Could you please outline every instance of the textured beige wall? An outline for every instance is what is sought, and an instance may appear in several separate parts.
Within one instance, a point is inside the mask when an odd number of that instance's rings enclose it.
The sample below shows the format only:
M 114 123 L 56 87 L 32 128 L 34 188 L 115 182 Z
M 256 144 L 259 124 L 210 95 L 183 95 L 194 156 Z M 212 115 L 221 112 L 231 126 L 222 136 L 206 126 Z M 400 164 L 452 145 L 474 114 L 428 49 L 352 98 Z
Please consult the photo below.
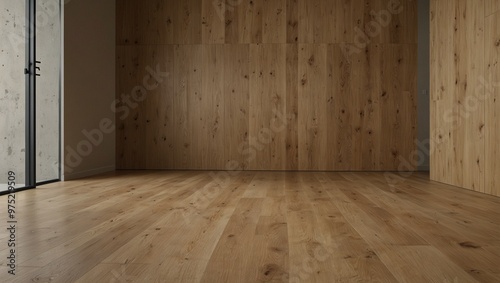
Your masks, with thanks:
M 15 171 L 17 175 L 17 182 L 23 185 L 25 177 L 25 107 L 25 77 L 23 74 L 23 69 L 25 65 L 25 47 L 24 43 L 25 29 L 25 6 L 24 1 L 18 1 L 0 0 L 0 7 L 0 112 L 0 190 L 5 190 L 6 187 L 2 187 L 1 184 L 6 184 L 9 170 Z
M 113 130 L 115 118 L 110 106 L 115 98 L 115 0 L 72 0 L 65 5 L 64 74 L 64 177 L 65 180 L 88 176 L 112 170 L 115 168 L 115 135 Z

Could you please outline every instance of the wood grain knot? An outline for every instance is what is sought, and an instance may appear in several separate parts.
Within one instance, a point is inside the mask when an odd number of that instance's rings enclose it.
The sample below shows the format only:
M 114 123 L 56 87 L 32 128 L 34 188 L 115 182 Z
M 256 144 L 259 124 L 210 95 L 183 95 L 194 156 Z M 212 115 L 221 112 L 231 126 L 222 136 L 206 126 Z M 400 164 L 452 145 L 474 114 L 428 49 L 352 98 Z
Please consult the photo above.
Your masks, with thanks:
M 468 248 L 477 249 L 482 247 L 474 243 L 466 241 L 467 242 L 463 242 L 459 243 L 460 246 L 466 248 Z

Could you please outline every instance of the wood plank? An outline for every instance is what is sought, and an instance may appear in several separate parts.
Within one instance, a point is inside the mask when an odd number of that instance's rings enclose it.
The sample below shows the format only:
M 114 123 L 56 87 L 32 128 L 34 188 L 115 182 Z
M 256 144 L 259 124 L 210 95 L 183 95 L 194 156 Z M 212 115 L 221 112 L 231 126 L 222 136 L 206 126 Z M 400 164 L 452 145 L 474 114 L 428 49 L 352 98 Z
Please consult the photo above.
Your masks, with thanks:
M 485 193 L 500 196 L 500 165 L 498 161 L 500 158 L 500 151 L 498 147 L 500 143 L 500 93 L 498 89 L 500 78 L 500 15 L 498 11 L 497 13 L 488 17 L 485 23 L 485 58 L 486 70 L 485 79 L 489 86 L 485 88 L 485 123 L 486 127 L 485 134 L 486 147 L 485 162 Z M 500 1 L 496 1 L 499 5 L 500 10 Z
M 209 172 L 155 171 L 120 171 L 81 180 L 44 185 L 37 189 L 17 193 L 18 206 L 18 274 L 14 282 L 44 281 L 81 282 L 100 280 L 151 282 L 166 280 L 178 282 L 204 281 L 209 282 L 301 281 L 316 282 L 344 281 L 411 282 L 415 280 L 435 282 L 499 282 L 500 232 L 499 198 L 430 181 L 424 175 L 414 174 L 396 188 L 387 184 L 384 173 L 246 172 L 228 175 L 228 186 L 221 187 Z M 7 221 L 7 214 L 0 214 L 0 221 Z M 0 202 L 8 201 L 6 196 L 0 196 Z M 1 259 L 0 264 L 5 267 L 5 259 Z
M 140 1 L 134 0 L 126 0 L 117 3 L 117 44 L 123 45 L 140 44 L 169 44 L 174 43 L 174 1 L 170 0 L 155 0 L 148 3 L 148 5 L 143 5 Z
M 262 207 L 263 199 L 252 198 L 254 199 L 244 198 L 240 200 L 234 213 L 226 227 L 210 259 L 210 261 L 203 275 L 201 282 L 240 282 L 257 273 L 259 267 L 252 264 L 255 264 L 247 257 L 233 258 L 234 252 L 251 255 L 254 246 L 252 244 L 255 239 L 256 228 L 259 220 L 259 215 Z
M 225 0 L 202 0 L 202 18 L 201 22 L 202 26 L 202 44 L 221 44 L 225 43 L 225 14 L 224 9 L 226 4 Z
M 225 8 L 225 21 L 226 29 L 225 31 L 226 43 L 234 44 L 253 43 L 262 43 L 262 30 L 263 0 L 254 0 L 250 1 L 227 1 Z
M 249 130 L 250 138 L 250 142 L 255 151 L 255 157 L 250 163 L 250 169 L 257 170 L 264 168 L 269 168 L 272 170 L 285 170 L 286 153 L 284 145 L 286 138 L 286 122 L 283 118 L 286 114 L 286 46 L 281 44 L 259 44 L 250 46 L 250 98 L 249 102 L 250 126 Z
M 146 162 L 151 169 L 161 169 L 163 168 L 174 169 L 174 113 L 174 79 L 173 81 L 174 73 L 174 47 L 171 45 L 152 46 L 146 46 L 147 52 L 142 51 L 141 55 L 147 57 L 140 60 L 149 67 L 144 75 L 146 84 L 143 85 L 147 92 L 147 97 L 144 103 L 147 110 L 146 115 L 146 131 L 145 135 L 146 141 L 145 148 Z M 155 78 L 160 73 L 164 73 L 160 77 Z
M 286 163 L 285 161 L 286 170 L 298 170 L 298 161 L 299 157 L 298 148 L 298 115 L 299 111 L 298 96 L 298 84 L 299 80 L 298 71 L 298 55 L 299 53 L 297 44 L 287 44 L 286 47 L 286 119 L 287 123 L 286 132 Z
M 287 25 L 286 29 L 287 35 L 287 43 L 298 43 L 299 37 L 298 31 L 299 23 L 298 0 L 286 0 L 286 9 Z
M 416 44 L 418 39 L 418 9 L 417 5 L 418 1 L 414 0 L 405 0 L 397 2 L 389 0 L 380 0 L 379 10 L 376 10 L 371 13 L 373 26 L 378 26 L 380 29 L 380 42 L 387 43 Z
M 203 141 L 200 133 L 202 128 L 200 121 L 203 104 L 200 100 L 202 96 L 202 50 L 201 45 L 176 45 L 174 52 L 174 71 L 176 78 L 174 85 L 174 90 L 175 94 L 174 98 L 175 136 L 175 153 L 174 158 L 177 169 L 192 169 L 201 167 L 201 145 Z
M 498 275 L 498 268 L 490 263 L 494 255 L 487 251 L 480 246 L 484 243 L 496 243 L 495 236 L 486 236 L 489 240 L 480 240 L 477 235 L 472 235 L 468 232 L 471 228 L 459 227 L 460 218 L 459 213 L 454 214 L 448 213 L 438 208 L 441 204 L 439 200 L 433 201 L 431 196 L 426 196 L 426 191 L 419 192 L 418 188 L 404 191 L 397 190 L 393 192 L 388 188 L 387 184 L 382 185 L 377 182 L 368 182 L 375 185 L 385 193 L 374 192 L 371 186 L 362 190 L 363 194 L 367 195 L 379 205 L 395 212 L 395 216 L 411 227 L 429 243 L 449 258 L 457 265 L 477 280 L 481 282 L 494 280 Z M 475 260 L 465 260 L 463 259 L 475 257 Z M 462 254 L 471 252 L 471 254 L 466 257 Z M 453 218 L 453 221 L 447 221 L 447 217 Z M 417 193 L 423 194 L 423 197 L 419 197 Z M 474 239 L 473 243 L 466 239 Z M 477 249 L 474 253 L 471 249 Z M 391 197 L 397 194 L 397 197 Z M 499 229 L 493 229 L 494 232 Z
M 356 113 L 355 111 L 350 111 L 351 100 L 354 98 L 349 95 L 353 92 L 353 72 L 352 67 L 356 55 L 344 51 L 342 46 L 333 44 L 328 46 L 328 75 L 327 86 L 328 98 L 327 102 L 328 108 L 328 142 L 327 155 L 331 157 L 327 165 L 327 170 L 347 170 L 355 167 L 354 158 L 352 152 L 354 148 L 353 143 L 353 123 L 351 120 Z
M 224 45 L 224 74 L 225 80 L 224 84 L 225 118 L 225 134 L 227 138 L 224 151 L 225 161 L 225 170 L 238 170 L 248 168 L 249 162 L 252 158 L 249 140 L 249 45 Z
M 436 142 L 431 143 L 431 153 L 430 157 L 431 179 L 450 184 L 452 183 L 451 178 L 457 174 L 451 170 L 456 170 L 448 158 L 454 157 L 453 151 L 454 147 L 450 138 L 453 123 L 445 123 L 444 118 L 442 114 L 446 111 L 451 111 L 448 107 L 453 99 L 455 88 L 455 83 L 454 72 L 451 64 L 454 60 L 454 54 L 448 50 L 454 50 L 454 42 L 455 34 L 446 36 L 444 32 L 448 30 L 452 30 L 455 26 L 454 17 L 449 15 L 450 11 L 455 11 L 455 1 L 432 1 L 430 9 L 431 11 L 431 46 L 430 50 L 431 68 L 431 80 L 431 104 L 430 108 L 431 138 Z
M 491 15 L 498 13 L 496 12 L 500 11 L 500 1 L 498 0 L 485 0 L 485 16 L 488 17 L 493 16 Z M 495 17 L 494 15 L 493 17 Z
M 175 12 L 174 17 L 174 44 L 200 44 L 202 41 L 202 0 L 186 0 L 184 1 L 174 1 L 174 5 L 171 5 L 170 8 L 174 7 L 173 8 Z
M 381 108 L 383 109 L 381 116 L 382 118 L 381 125 L 383 125 L 381 135 L 383 138 L 381 142 L 381 161 L 380 168 L 383 170 L 394 170 L 396 167 L 398 171 L 413 171 L 416 167 L 411 161 L 410 156 L 416 147 L 415 143 L 416 135 L 416 71 L 411 68 L 405 69 L 408 73 L 403 72 L 401 66 L 405 65 L 416 66 L 415 46 L 409 45 L 388 45 L 382 51 L 381 78 L 382 76 L 382 91 L 380 101 Z
M 448 261 L 445 255 L 433 247 L 425 246 L 408 246 L 389 251 L 385 251 L 380 254 L 381 258 L 387 265 L 399 282 L 408 282 L 408 276 L 413 280 L 427 282 L 478 282 L 457 265 Z M 396 264 L 403 262 L 405 264 Z
M 431 109 L 431 127 L 436 137 L 436 145 L 431 146 L 436 153 L 431 157 L 432 179 L 476 191 L 483 192 L 487 190 L 485 182 L 487 162 L 487 156 L 493 154 L 486 151 L 487 113 L 484 98 L 485 91 L 481 83 L 487 69 L 487 65 L 485 60 L 486 48 L 485 24 L 486 20 L 485 7 L 487 1 L 479 1 L 472 3 L 465 1 L 441 1 L 432 4 L 431 17 L 432 40 L 435 51 L 431 54 L 432 76 L 432 87 L 435 93 Z M 450 30 L 454 30 L 454 35 L 450 36 Z M 450 47 L 454 50 L 453 54 L 449 53 Z M 447 39 L 440 39 L 447 34 Z
M 463 44 L 461 44 L 457 53 L 460 57 L 460 60 L 463 64 L 458 71 L 457 78 L 459 80 L 460 92 L 457 108 L 463 107 L 460 105 L 464 100 L 466 113 L 469 112 L 462 124 L 464 126 L 463 141 L 463 161 L 462 165 L 463 183 L 461 186 L 470 189 L 481 192 L 485 192 L 485 181 L 484 177 L 485 163 L 485 138 L 484 134 L 485 116 L 485 105 L 484 101 L 479 101 L 478 105 L 470 107 L 468 103 L 471 97 L 476 97 L 476 87 L 484 73 L 485 60 L 483 52 L 477 52 L 477 50 L 484 50 L 485 46 L 485 37 L 484 33 L 485 23 L 484 11 L 482 8 L 484 1 L 480 1 L 476 3 L 472 3 L 465 1 L 464 5 L 460 5 L 460 13 L 465 13 L 461 28 Z
M 225 158 L 224 154 L 225 134 L 225 119 L 224 76 L 224 45 L 204 45 L 203 50 L 202 76 L 201 117 L 202 129 L 200 142 L 201 168 L 208 169 L 224 169 L 224 162 Z
M 116 45 L 123 45 L 134 44 L 139 42 L 138 13 L 137 14 L 139 1 L 133 0 L 126 0 L 116 3 Z
M 145 147 L 146 143 L 145 133 L 146 129 L 142 125 L 146 125 L 146 117 L 145 113 L 147 109 L 143 103 L 138 103 L 135 97 L 136 87 L 142 85 L 146 65 L 141 63 L 142 54 L 141 47 L 137 46 L 124 46 L 117 49 L 117 81 L 118 81 L 116 102 L 114 103 L 117 116 L 117 132 L 116 136 L 118 140 L 116 150 L 117 168 L 137 169 L 147 167 L 146 157 L 141 149 Z
M 263 0 L 262 7 L 262 43 L 287 43 L 287 10 L 286 12 L 287 5 L 286 0 Z
M 327 110 L 326 103 L 328 99 L 326 90 L 327 74 L 327 45 L 305 44 L 299 44 L 299 100 L 299 113 L 305 113 L 298 116 L 299 136 L 299 170 L 317 170 L 321 168 L 325 168 L 327 160 L 323 155 L 323 149 L 327 147 Z

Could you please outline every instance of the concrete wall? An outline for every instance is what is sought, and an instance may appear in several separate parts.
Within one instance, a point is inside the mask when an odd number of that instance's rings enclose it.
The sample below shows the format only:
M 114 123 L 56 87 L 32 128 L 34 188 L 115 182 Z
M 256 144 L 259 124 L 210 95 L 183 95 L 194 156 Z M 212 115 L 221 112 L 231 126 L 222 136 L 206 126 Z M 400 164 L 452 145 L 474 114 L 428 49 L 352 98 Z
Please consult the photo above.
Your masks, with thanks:
M 25 65 L 25 13 L 26 13 L 24 1 L 20 1 L 0 0 L 0 109 L 0 161 L 0 184 L 6 184 L 9 170 L 17 172 L 17 182 L 23 184 L 25 177 L 25 107 L 25 75 L 22 73 Z
M 110 128 L 114 127 L 114 114 L 110 107 L 115 98 L 115 0 L 72 0 L 65 5 L 64 60 L 64 180 L 84 177 L 108 171 L 115 170 L 115 133 Z

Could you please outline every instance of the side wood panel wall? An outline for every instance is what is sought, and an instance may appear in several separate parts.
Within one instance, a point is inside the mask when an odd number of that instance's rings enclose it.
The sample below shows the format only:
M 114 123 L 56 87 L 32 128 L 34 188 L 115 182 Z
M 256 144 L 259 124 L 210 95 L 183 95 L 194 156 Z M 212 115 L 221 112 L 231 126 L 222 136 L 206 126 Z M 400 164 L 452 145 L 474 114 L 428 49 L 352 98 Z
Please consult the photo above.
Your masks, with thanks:
M 431 2 L 431 141 L 431 179 L 438 181 L 489 194 L 500 196 L 500 115 L 500 92 L 500 1 L 496 0 L 437 0 Z
M 411 160 L 416 138 L 417 4 L 415 0 L 242 0 L 232 1 L 218 0 L 153 0 L 147 1 L 123 0 L 117 2 L 117 100 L 117 167 L 123 169 L 333 170 L 414 170 L 406 161 Z M 140 86 L 153 82 L 156 68 L 169 74 L 142 95 Z M 127 101 L 127 97 L 140 98 L 141 102 Z

